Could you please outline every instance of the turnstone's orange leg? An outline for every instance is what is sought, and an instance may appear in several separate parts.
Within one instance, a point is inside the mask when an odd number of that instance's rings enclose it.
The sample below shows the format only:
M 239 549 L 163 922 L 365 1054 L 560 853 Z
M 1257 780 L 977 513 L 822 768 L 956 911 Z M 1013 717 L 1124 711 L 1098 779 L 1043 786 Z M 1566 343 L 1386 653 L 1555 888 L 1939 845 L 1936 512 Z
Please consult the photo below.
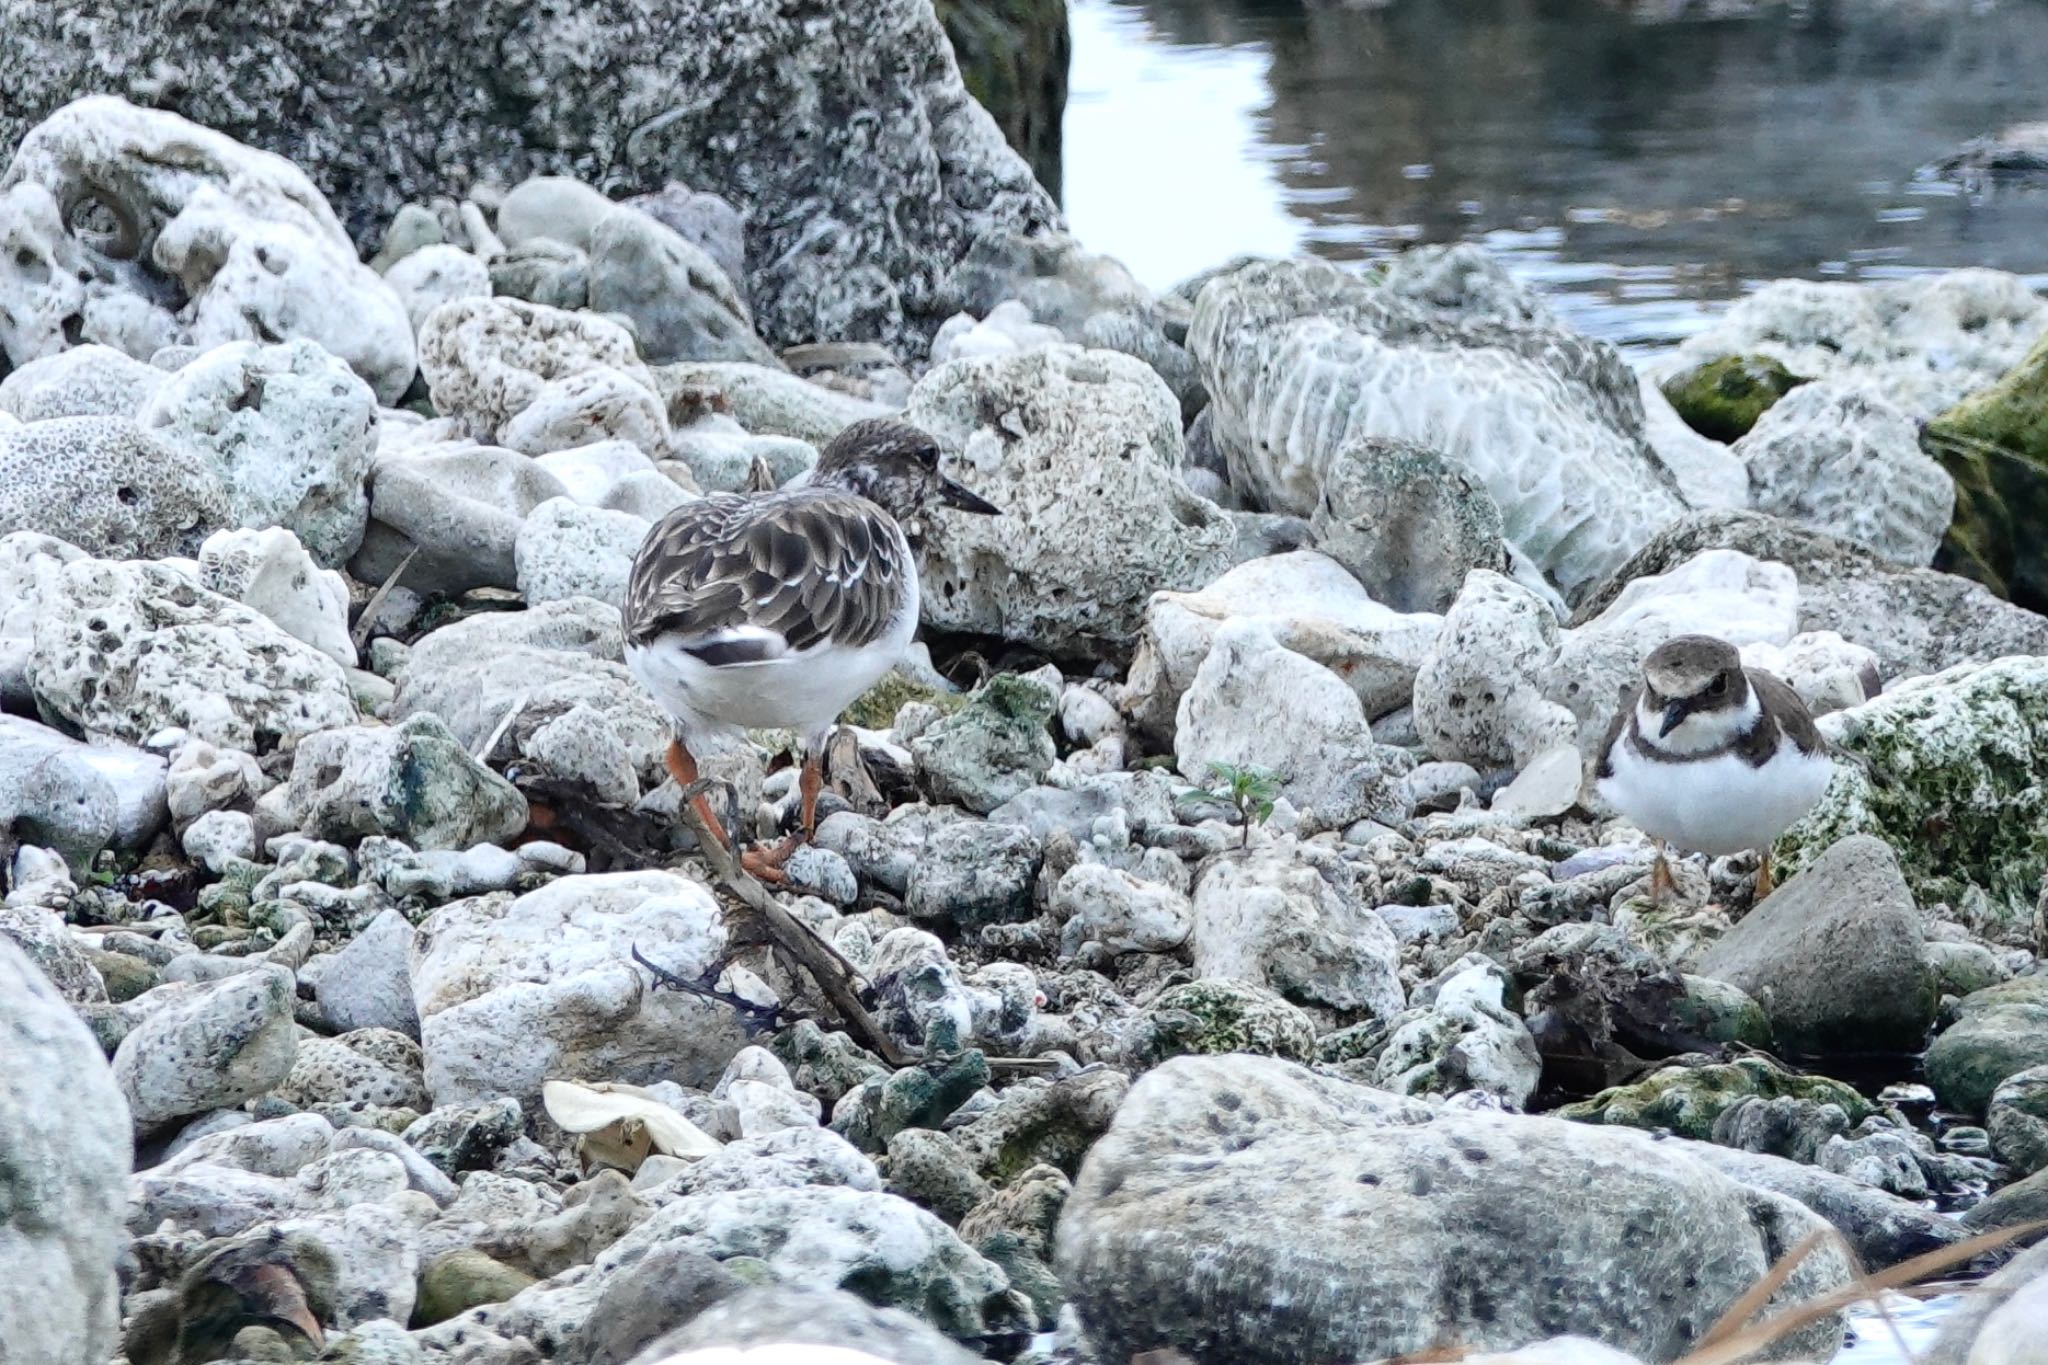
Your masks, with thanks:
M 805 841 L 809 842 L 815 836 L 817 823 L 817 803 L 823 787 L 822 757 L 816 754 L 807 756 L 800 774 L 799 787 L 801 798 L 801 827 Z
M 1767 847 L 1761 851 L 1760 864 L 1753 894 L 1753 901 L 1759 903 L 1771 895 L 1775 885 L 1772 871 L 1771 850 Z
M 680 788 L 686 790 L 699 780 L 698 764 L 679 739 L 672 739 L 665 755 L 665 766 Z M 699 793 L 691 799 L 691 804 L 706 828 L 717 841 L 729 849 L 734 843 L 716 814 L 707 793 Z
M 742 865 L 753 875 L 763 880 L 777 883 L 788 880 L 783 866 L 798 848 L 810 843 L 815 836 L 817 803 L 823 787 L 822 758 L 809 754 L 803 763 L 799 777 L 801 827 L 773 847 L 748 849 L 742 856 Z

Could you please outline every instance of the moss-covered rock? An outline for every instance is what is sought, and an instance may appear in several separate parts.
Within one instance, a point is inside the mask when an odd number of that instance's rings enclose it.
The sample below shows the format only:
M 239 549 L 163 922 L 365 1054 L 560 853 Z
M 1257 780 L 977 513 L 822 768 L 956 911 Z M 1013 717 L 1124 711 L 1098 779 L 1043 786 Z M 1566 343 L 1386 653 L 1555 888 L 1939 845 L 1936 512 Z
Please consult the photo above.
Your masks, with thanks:
M 901 707 L 912 702 L 928 703 L 947 715 L 959 710 L 966 700 L 962 694 L 944 691 L 912 678 L 897 670 L 892 670 L 858 698 L 843 714 L 841 719 L 844 723 L 867 729 L 884 730 L 891 728 Z
M 1671 1002 L 1674 1022 L 1684 1034 L 1720 1044 L 1739 1044 L 1768 1050 L 1774 1042 L 1769 1016 L 1753 998 L 1733 984 L 1704 977 L 1682 974 L 1680 978 L 1685 992 Z
M 911 1127 L 938 1129 L 946 1119 L 989 1081 L 990 1070 L 984 1053 L 971 1048 L 954 1056 L 904 1068 L 883 1079 L 865 1082 L 834 1110 L 832 1128 L 864 1151 L 882 1152 L 893 1136 Z
M 421 1273 L 413 1320 L 414 1327 L 424 1327 L 439 1323 L 473 1307 L 505 1301 L 537 1281 L 532 1275 L 496 1260 L 482 1252 L 466 1248 L 445 1253 L 429 1262 Z
M 1037 180 L 1057 199 L 1062 185 L 1061 137 L 1071 51 L 1066 0 L 935 0 L 935 8 L 954 50 L 965 86 L 997 122 L 1010 146 L 1028 161 Z
M 1849 1085 L 1825 1077 L 1795 1075 L 1761 1058 L 1743 1058 L 1731 1063 L 1696 1067 L 1669 1066 L 1632 1085 L 1607 1089 L 1589 1100 L 1559 1109 L 1558 1116 L 1578 1121 L 1653 1130 L 1665 1129 L 1685 1138 L 1712 1140 L 1716 1119 L 1745 1100 L 1805 1099 L 1841 1108 L 1851 1127 L 1877 1111 Z
M 1050 768 L 1057 754 L 1048 727 L 1058 701 L 1051 688 L 1036 680 L 1013 674 L 997 674 L 973 692 L 958 711 L 934 724 L 910 743 L 920 780 L 934 801 L 957 805 L 983 815 L 1037 783 Z
M 1735 355 L 1710 361 L 1665 380 L 1661 390 L 1690 428 L 1710 438 L 1731 444 L 1747 434 L 1764 412 L 1806 379 L 1792 374 L 1778 361 L 1767 356 Z
M 1240 982 L 1211 978 L 1172 987 L 1156 999 L 1151 1010 L 1159 1034 L 1160 1060 L 1174 1055 L 1249 1052 L 1306 1064 L 1315 1058 L 1317 1047 L 1316 1029 L 1308 1015 L 1273 992 Z
M 1975 993 L 1960 1001 L 1957 1020 L 1937 1038 L 1924 1057 L 1927 1080 L 1944 1105 L 1959 1112 L 1982 1116 L 1999 1084 L 2033 1067 L 2048 1066 L 2048 976 L 2018 978 Z
M 1956 509 L 1935 566 L 1979 580 L 2001 595 L 2037 610 L 2048 610 L 2048 337 L 2042 338 L 2016 366 L 1990 387 L 1968 396 L 1922 428 L 1922 447 L 1948 470 L 1956 485 Z
M 128 954 L 89 949 L 87 955 L 105 983 L 108 998 L 116 1004 L 134 999 L 159 983 L 158 969 L 142 959 Z
M 1918 903 L 1949 902 L 1960 921 L 1987 939 L 2032 947 L 2034 909 L 2048 862 L 2048 658 L 2013 657 L 1911 680 L 1866 705 L 1823 718 L 1822 729 L 1848 758 L 1837 760 L 1835 779 L 1816 807 L 1775 846 L 1783 881 L 1813 862 L 1849 834 L 1872 833 L 1891 846 Z

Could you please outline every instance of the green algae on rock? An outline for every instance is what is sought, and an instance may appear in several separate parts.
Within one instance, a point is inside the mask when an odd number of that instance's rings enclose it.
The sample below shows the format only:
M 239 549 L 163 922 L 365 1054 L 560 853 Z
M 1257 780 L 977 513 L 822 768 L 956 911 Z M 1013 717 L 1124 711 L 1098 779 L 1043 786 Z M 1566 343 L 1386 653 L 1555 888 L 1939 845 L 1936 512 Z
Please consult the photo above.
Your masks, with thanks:
M 1795 1075 L 1761 1058 L 1745 1057 L 1731 1063 L 1696 1067 L 1670 1066 L 1630 1085 L 1608 1089 L 1588 1100 L 1559 1109 L 1558 1116 L 1576 1121 L 1650 1129 L 1667 1129 L 1688 1139 L 1711 1140 L 1717 1119 L 1747 1099 L 1782 1099 L 1808 1100 L 1839 1106 L 1851 1127 L 1877 1111 L 1849 1085 L 1825 1077 Z
M 1948 902 L 1957 920 L 1992 942 L 2032 947 L 2043 868 L 2048 866 L 2048 658 L 2016 656 L 1909 680 L 1865 705 L 1824 717 L 1820 726 L 1839 753 L 1834 781 L 1815 808 L 1775 846 L 1782 875 L 1795 875 L 1843 838 L 1856 833 L 1874 834 L 1892 847 L 1918 903 Z
M 2048 609 L 2048 485 L 2048 337 L 1992 386 L 1966 397 L 1927 424 L 1922 433 L 1922 447 L 1948 470 L 1956 485 L 1956 510 L 1935 567 L 1971 577 L 2014 601 L 2037 610 Z
M 2000 1083 L 2024 1071 L 2048 1064 L 2048 977 L 2023 977 L 1974 993 L 1959 1003 L 1957 1020 L 1937 1038 L 1925 1056 L 1927 1080 L 1944 1106 L 1973 1115 L 1983 1115 Z
M 1174 987 L 1161 994 L 1150 1008 L 1159 1028 L 1160 1061 L 1170 1056 L 1189 1054 L 1255 1053 L 1305 1064 L 1315 1059 L 1317 1048 L 1315 1027 L 1307 1014 L 1275 993 L 1255 986 L 1219 978 L 1206 978 Z
M 1066 0 L 935 0 L 934 8 L 946 32 L 967 89 L 995 120 L 1010 147 L 1026 159 L 1040 185 L 1058 200 L 1062 181 L 1062 122 L 1067 96 L 1071 47 Z
M 1660 388 L 1686 424 L 1701 435 L 1730 444 L 1747 434 L 1762 414 L 1794 388 L 1810 381 L 1789 371 L 1778 361 L 1767 356 L 1737 355 L 1715 359 L 1667 379 Z
M 892 727 L 901 708 L 909 702 L 928 703 L 947 715 L 959 710 L 965 700 L 962 694 L 943 691 L 906 675 L 899 670 L 892 670 L 854 701 L 841 716 L 842 723 L 871 730 L 885 730 Z

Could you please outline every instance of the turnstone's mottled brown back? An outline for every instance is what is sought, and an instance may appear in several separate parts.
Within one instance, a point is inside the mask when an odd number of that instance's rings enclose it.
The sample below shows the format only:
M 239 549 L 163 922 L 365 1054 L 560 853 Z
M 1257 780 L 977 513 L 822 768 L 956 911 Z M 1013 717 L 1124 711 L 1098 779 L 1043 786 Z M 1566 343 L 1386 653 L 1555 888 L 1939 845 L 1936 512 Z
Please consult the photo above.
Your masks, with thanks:
M 626 640 L 639 646 L 671 633 L 710 663 L 736 662 L 800 651 L 825 643 L 858 648 L 884 636 L 915 573 L 898 530 L 885 512 L 866 499 L 833 489 L 805 488 L 763 498 L 718 493 L 674 509 L 653 527 L 636 557 L 624 604 Z

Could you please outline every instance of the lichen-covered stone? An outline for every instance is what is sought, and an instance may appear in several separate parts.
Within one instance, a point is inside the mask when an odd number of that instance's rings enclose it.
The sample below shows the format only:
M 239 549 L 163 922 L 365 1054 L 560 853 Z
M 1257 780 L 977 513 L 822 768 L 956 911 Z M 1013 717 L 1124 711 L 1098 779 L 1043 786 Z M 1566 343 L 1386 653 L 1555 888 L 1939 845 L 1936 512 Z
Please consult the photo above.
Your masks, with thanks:
M 1319 548 L 1354 574 L 1373 600 L 1403 612 L 1441 612 L 1447 610 L 1472 568 L 1505 571 L 1507 564 L 1500 510 L 1486 489 L 1434 451 L 1405 441 L 1368 437 L 1344 447 L 1332 457 L 1309 520 Z
M 1956 488 L 1955 512 L 1936 564 L 1983 582 L 2002 595 L 2039 611 L 2048 610 L 2048 556 L 2042 552 L 2039 528 L 2048 517 L 2048 338 L 2041 340 L 1996 383 L 1968 395 L 1926 424 L 1920 440 L 1953 478 Z
M 438 412 L 462 420 L 474 435 L 537 455 L 617 435 L 652 453 L 664 450 L 668 431 L 667 415 L 629 332 L 611 319 L 498 297 L 458 299 L 445 304 L 424 320 L 420 336 L 420 365 Z M 575 431 L 559 429 L 567 412 L 587 412 Z
M 1747 1100 L 1791 1098 L 1838 1106 L 1851 1127 L 1876 1111 L 1852 1086 L 1825 1077 L 1792 1074 L 1761 1057 L 1744 1057 L 1726 1064 L 1666 1067 L 1635 1083 L 1605 1090 L 1590 1099 L 1561 1108 L 1558 1116 L 1589 1123 L 1619 1125 L 1650 1130 L 1666 1129 L 1682 1137 L 1711 1141 L 1720 1116 Z
M 1714 440 L 1732 444 L 1747 434 L 1764 412 L 1805 380 L 1769 356 L 1737 355 L 1713 359 L 1668 378 L 1660 385 L 1663 393 L 1690 428 Z
M 1012 674 L 998 674 L 974 692 L 962 708 L 932 725 L 912 742 L 912 752 L 925 783 L 935 800 L 958 804 L 983 815 L 1036 783 L 1051 766 L 1056 752 L 1048 727 L 1057 701 L 1052 691 L 1037 681 Z
M 122 559 L 194 554 L 206 535 L 231 521 L 228 494 L 217 473 L 196 452 L 152 435 L 126 416 L 65 417 L 0 428 L 0 533 L 30 531 L 58 538 L 93 554 Z
M 1969 924 L 1991 938 L 2030 943 L 2042 869 L 2048 862 L 2048 658 L 2014 657 L 1906 681 L 1870 703 L 1821 718 L 1822 733 L 1857 761 L 1837 761 L 1835 779 L 1817 806 L 1779 841 L 1781 869 L 1794 874 L 1851 833 L 1875 834 L 1897 852 L 1909 886 L 1922 904 L 1945 901 Z
M 158 990 L 175 992 L 173 998 L 149 1014 L 123 1038 L 113 1060 L 115 1078 L 119 1082 L 138 1133 L 147 1133 L 179 1118 L 237 1104 L 269 1092 L 290 1074 L 296 1051 L 292 1006 L 295 995 L 293 974 L 282 966 L 264 965 L 201 987 L 163 986 Z
M 1316 1056 L 1316 1030 L 1308 1015 L 1270 990 L 1242 982 L 1210 978 L 1175 986 L 1162 993 L 1149 1007 L 1162 1057 L 1246 1052 L 1306 1063 Z

